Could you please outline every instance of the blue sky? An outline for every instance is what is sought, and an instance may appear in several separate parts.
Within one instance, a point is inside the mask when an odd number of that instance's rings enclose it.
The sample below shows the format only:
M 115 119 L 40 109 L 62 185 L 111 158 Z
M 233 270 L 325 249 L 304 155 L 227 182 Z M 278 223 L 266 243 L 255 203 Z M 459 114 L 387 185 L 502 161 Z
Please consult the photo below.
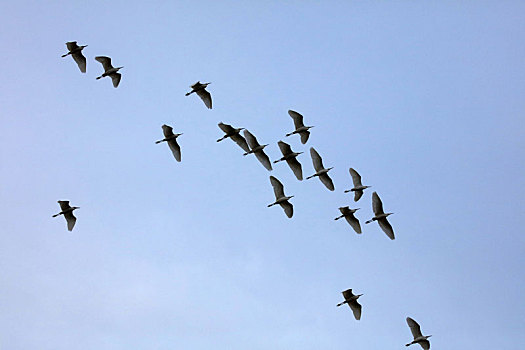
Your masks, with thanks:
M 525 341 L 523 201 L 524 196 L 525 26 L 523 1 L 388 1 L 148 2 L 13 1 L 0 5 L 3 68 L 0 101 L 2 107 L 0 232 L 0 346 L 5 350 L 120 349 L 401 349 L 412 338 L 404 319 L 409 316 L 418 321 L 436 349 L 510 349 Z M 222 135 L 217 122 L 248 128 L 266 147 L 271 160 L 281 157 L 276 142 L 283 139 L 299 152 L 305 176 L 314 173 L 307 149 L 314 146 L 331 172 L 337 190 L 329 193 L 317 179 L 299 182 L 283 162 L 270 173 L 229 140 L 215 143 Z M 376 224 L 362 224 L 371 217 L 371 191 L 378 191 L 397 237 L 391 242 Z M 266 208 L 274 199 L 268 176 L 280 178 L 296 209 L 291 220 L 278 207 Z M 182 163 L 175 162 L 166 145 L 153 144 L 162 137 L 161 124 L 171 125 L 181 135 Z M 123 66 L 120 86 L 115 90 L 108 79 L 94 80 L 103 71 L 94 56 L 109 55 L 116 66 Z M 287 109 L 303 113 L 306 125 L 315 125 L 308 143 L 302 146 L 298 137 L 283 137 L 294 128 Z M 61 58 L 68 40 L 87 46 L 87 74 L 81 74 L 71 58 Z M 360 172 L 364 183 L 373 186 L 357 204 L 342 191 L 350 186 L 349 166 Z M 362 295 L 363 317 L 356 322 L 348 308 L 335 308 L 347 287 Z M 211 82 L 214 110 L 207 110 L 197 96 L 183 96 L 196 80 Z M 345 222 L 332 220 L 343 205 L 362 208 L 357 214 L 364 232 L 358 237 Z M 58 209 L 57 199 L 79 206 L 75 231 L 68 232 L 63 218 L 50 218 Z

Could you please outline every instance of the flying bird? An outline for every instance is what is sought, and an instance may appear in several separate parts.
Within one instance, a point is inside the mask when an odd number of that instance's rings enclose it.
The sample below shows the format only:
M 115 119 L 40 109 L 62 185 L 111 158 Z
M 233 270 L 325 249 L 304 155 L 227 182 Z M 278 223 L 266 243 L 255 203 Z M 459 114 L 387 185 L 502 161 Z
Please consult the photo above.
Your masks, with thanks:
M 158 144 L 165 141 L 168 143 L 169 147 L 172 152 L 175 159 L 179 162 L 181 161 L 181 150 L 179 145 L 176 139 L 183 133 L 174 134 L 173 132 L 173 128 L 170 126 L 164 124 L 162 127 L 163 133 L 165 137 L 164 139 L 156 141 L 155 143 Z
M 272 169 L 271 163 L 268 157 L 263 150 L 269 144 L 261 145 L 259 144 L 255 136 L 247 130 L 243 130 L 244 136 L 250 148 L 250 150 L 243 154 L 245 156 L 252 153 L 256 156 L 259 161 L 267 170 L 271 171 Z
M 420 326 L 416 321 L 409 317 L 407 317 L 406 320 L 407 323 L 410 328 L 412 334 L 414 339 L 412 342 L 405 344 L 407 347 L 413 344 L 418 344 L 425 350 L 429 350 L 430 348 L 430 343 L 427 339 L 431 337 L 431 335 L 425 336 L 423 336 L 421 331 Z
M 66 44 L 68 51 L 69 52 L 61 56 L 63 57 L 67 57 L 65 56 L 71 55 L 82 73 L 86 73 L 86 59 L 82 53 L 83 49 L 89 45 L 78 46 L 76 41 L 71 41 L 73 42 L 67 42 Z
M 268 207 L 278 204 L 282 207 L 284 211 L 288 218 L 291 218 L 293 215 L 293 205 L 288 200 L 295 196 L 285 196 L 284 192 L 284 188 L 281 182 L 276 178 L 270 175 L 270 181 L 273 187 L 274 193 L 276 199 L 274 203 L 268 205 Z
M 353 188 L 349 190 L 345 190 L 344 193 L 353 192 L 354 192 L 354 201 L 356 202 L 362 197 L 364 188 L 365 189 L 370 187 L 372 186 L 363 186 L 361 180 L 361 176 L 352 168 L 350 168 L 349 171 L 352 178 L 353 184 Z
M 250 150 L 248 145 L 245 139 L 240 133 L 241 130 L 244 130 L 244 128 L 234 128 L 230 125 L 221 122 L 218 124 L 219 128 L 226 134 L 221 138 L 216 141 L 219 142 L 227 138 L 229 138 L 239 145 L 245 152 L 249 152 Z
M 325 169 L 322 162 L 322 159 L 315 149 L 311 146 L 310 152 L 314 168 L 317 172 L 315 174 L 308 177 L 305 179 L 309 179 L 314 177 L 318 177 L 325 186 L 325 187 L 331 191 L 335 191 L 335 188 L 331 178 L 329 177 L 328 172 L 329 170 L 333 169 L 333 167 Z
M 113 85 L 115 88 L 119 85 L 121 78 L 121 74 L 117 72 L 122 68 L 125 68 L 123 67 L 113 67 L 111 63 L 111 58 L 104 56 L 98 56 L 94 59 L 101 63 L 104 69 L 105 70 L 103 74 L 96 78 L 97 80 L 107 76 L 111 77 Z
M 196 83 L 190 86 L 192 90 L 184 95 L 188 96 L 193 93 L 196 93 L 201 99 L 204 103 L 208 109 L 212 109 L 212 100 L 211 95 L 206 89 L 206 88 L 210 83 L 200 83 L 200 81 L 197 81 Z
M 352 311 L 356 320 L 360 320 L 362 307 L 358 302 L 357 299 L 364 294 L 355 295 L 352 293 L 352 289 L 349 289 L 342 292 L 343 296 L 345 300 L 337 305 L 337 307 L 338 307 L 344 304 L 348 304 L 348 305 Z
M 281 161 L 285 161 L 291 169 L 298 180 L 303 180 L 302 169 L 301 165 L 296 158 L 296 157 L 304 152 L 293 152 L 289 144 L 279 140 L 278 145 L 279 147 L 283 156 L 283 157 L 273 162 L 273 163 L 277 163 Z
M 360 234 L 362 233 L 361 228 L 359 221 L 354 215 L 355 212 L 361 208 L 354 209 L 350 209 L 347 205 L 346 207 L 339 207 L 339 209 L 342 215 L 338 217 L 337 217 L 333 220 L 338 220 L 344 217 L 348 223 L 353 228 L 356 233 Z
M 308 130 L 314 126 L 305 126 L 303 122 L 303 116 L 299 113 L 292 110 L 288 110 L 288 113 L 293 120 L 294 122 L 295 129 L 293 132 L 286 134 L 287 137 L 292 135 L 295 134 L 299 134 L 301 139 L 301 144 L 305 144 L 308 140 L 310 133 Z
M 384 232 L 391 240 L 395 240 L 394 232 L 390 224 L 386 218 L 393 213 L 384 213 L 382 202 L 376 192 L 373 192 L 372 199 L 372 205 L 374 213 L 374 217 L 371 219 L 365 222 L 367 224 L 372 222 L 377 221 L 379 225 Z
M 65 218 L 67 223 L 67 227 L 69 231 L 72 231 L 74 226 L 75 226 L 76 221 L 76 217 L 73 215 L 73 211 L 79 208 L 80 207 L 72 207 L 69 205 L 69 201 L 63 201 L 59 200 L 58 202 L 60 206 L 61 210 L 62 211 L 58 213 L 52 216 L 52 217 L 56 217 L 60 215 L 64 215 Z

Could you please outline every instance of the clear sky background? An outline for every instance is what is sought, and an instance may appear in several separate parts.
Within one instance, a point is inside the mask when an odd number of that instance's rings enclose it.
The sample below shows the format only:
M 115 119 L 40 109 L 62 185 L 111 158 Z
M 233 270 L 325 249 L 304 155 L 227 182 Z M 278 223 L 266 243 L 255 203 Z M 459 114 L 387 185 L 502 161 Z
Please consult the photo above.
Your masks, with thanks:
M 432 349 L 514 349 L 525 343 L 524 263 L 525 131 L 525 3 L 521 1 L 163 1 L 5 1 L 0 5 L 2 56 L 0 167 L 0 347 L 5 350 L 294 349 L 402 349 L 412 338 L 404 318 L 413 317 L 431 337 Z M 276 142 L 283 139 L 299 152 L 305 177 L 313 173 L 308 147 L 316 147 L 335 182 L 336 192 L 330 192 L 316 179 L 299 182 L 283 162 L 270 173 L 231 141 L 214 142 L 223 135 L 217 126 L 220 121 L 249 129 L 266 147 L 271 160 L 281 157 Z M 376 224 L 363 225 L 371 217 L 371 191 L 378 191 L 397 237 L 391 242 Z M 293 201 L 295 216 L 289 220 L 279 207 L 265 207 L 275 199 L 268 175 L 279 177 Z M 166 144 L 156 145 L 165 122 L 181 133 L 182 163 L 175 162 Z M 298 136 L 283 138 L 293 127 L 288 108 L 303 113 L 306 125 L 315 125 L 307 145 L 300 144 Z M 109 78 L 94 80 L 103 71 L 94 56 L 109 55 L 116 66 L 123 66 L 120 86 L 114 90 Z M 343 190 L 351 187 L 348 167 L 356 168 L 371 187 L 357 204 Z M 335 308 L 347 287 L 362 295 L 363 319 L 356 321 L 348 307 Z M 66 52 L 65 41 L 90 45 L 83 51 L 88 60 L 87 74 L 81 74 L 71 57 L 60 58 Z M 343 205 L 363 208 L 356 214 L 364 227 L 359 237 L 344 221 L 333 221 Z M 195 81 L 211 82 L 214 110 L 207 110 L 197 95 L 183 96 Z M 73 233 L 67 232 L 64 218 L 50 218 L 60 210 L 56 200 L 70 200 L 78 220 Z

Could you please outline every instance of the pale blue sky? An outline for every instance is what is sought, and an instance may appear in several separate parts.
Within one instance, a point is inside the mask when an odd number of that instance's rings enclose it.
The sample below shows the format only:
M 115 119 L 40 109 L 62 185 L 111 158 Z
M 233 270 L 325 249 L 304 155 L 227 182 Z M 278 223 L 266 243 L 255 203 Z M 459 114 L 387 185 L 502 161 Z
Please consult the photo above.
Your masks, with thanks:
M 11 1 L 0 4 L 0 39 L 3 44 L 0 96 L 2 111 L 0 214 L 0 347 L 7 350 L 242 349 L 402 349 L 412 337 L 404 319 L 411 315 L 431 335 L 432 349 L 512 349 L 525 342 L 524 264 L 525 242 L 523 232 L 525 97 L 525 3 L 521 1 L 271 1 L 261 2 Z M 313 173 L 308 148 L 315 147 L 331 171 L 337 191 L 329 193 L 317 179 L 299 182 L 285 164 L 277 164 L 271 173 L 229 141 L 215 142 L 223 134 L 216 125 L 220 121 L 249 129 L 267 148 L 271 160 L 281 157 L 276 142 L 282 139 L 306 154 L 299 156 L 305 176 Z M 390 241 L 375 224 L 363 225 L 371 216 L 371 190 L 356 204 L 342 191 L 351 185 L 348 168 L 356 168 L 382 199 L 396 233 L 396 241 Z M 296 211 L 290 221 L 278 207 L 266 208 L 274 199 L 269 174 L 281 179 Z M 175 162 L 166 145 L 155 145 L 165 122 L 181 133 L 182 163 Z M 293 127 L 288 108 L 304 114 L 306 124 L 316 125 L 306 146 L 297 137 L 283 138 Z M 61 59 L 67 40 L 87 46 L 88 73 L 82 75 L 70 57 Z M 93 57 L 107 54 L 122 70 L 121 85 L 115 90 L 108 78 L 96 81 L 103 68 Z M 348 308 L 335 308 L 347 287 L 362 295 L 363 318 L 356 322 Z M 358 237 L 346 223 L 332 220 L 343 205 L 362 208 L 357 214 L 364 232 Z M 58 209 L 59 198 L 79 207 L 75 231 L 67 232 L 64 218 L 50 218 Z M 196 80 L 209 82 L 215 109 L 207 110 L 197 96 L 183 96 Z

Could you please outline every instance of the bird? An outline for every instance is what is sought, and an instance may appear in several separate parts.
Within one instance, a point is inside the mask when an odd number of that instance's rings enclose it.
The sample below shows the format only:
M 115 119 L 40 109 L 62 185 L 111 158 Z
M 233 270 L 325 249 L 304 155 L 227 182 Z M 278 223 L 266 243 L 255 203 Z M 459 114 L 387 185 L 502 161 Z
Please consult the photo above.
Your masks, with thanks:
M 295 129 L 293 132 L 286 134 L 287 137 L 292 135 L 295 134 L 300 134 L 301 139 L 301 143 L 304 144 L 307 142 L 310 134 L 309 129 L 315 127 L 313 126 L 305 126 L 303 122 L 303 116 L 299 113 L 292 110 L 288 110 L 288 113 L 293 120 L 294 122 Z
M 353 209 L 351 209 L 347 206 L 344 207 L 339 207 L 339 209 L 342 215 L 338 217 L 337 217 L 333 220 L 338 220 L 344 217 L 346 220 L 354 230 L 356 233 L 361 234 L 362 232 L 361 227 L 359 221 L 354 215 L 355 212 L 361 208 Z
M 393 213 L 384 213 L 382 203 L 379 197 L 376 192 L 373 192 L 372 197 L 372 206 L 374 213 L 374 217 L 371 219 L 365 222 L 367 224 L 372 222 L 377 221 L 380 227 L 391 240 L 395 240 L 394 232 L 390 224 L 386 218 Z
M 219 142 L 229 137 L 232 140 L 240 146 L 245 152 L 249 152 L 250 150 L 248 145 L 245 139 L 240 133 L 241 130 L 244 130 L 244 128 L 234 128 L 230 125 L 221 122 L 218 124 L 219 128 L 226 134 L 221 138 L 216 141 Z
M 353 183 L 354 187 L 353 188 L 349 190 L 345 190 L 344 193 L 353 192 L 354 192 L 354 201 L 356 202 L 362 197 L 364 188 L 365 189 L 370 187 L 372 186 L 363 186 L 361 180 L 361 176 L 352 168 L 350 168 L 349 171 L 352 178 Z
M 256 156 L 259 161 L 267 170 L 271 171 L 272 169 L 271 163 L 268 157 L 263 150 L 269 144 L 260 145 L 254 135 L 249 132 L 246 128 L 243 132 L 246 140 L 250 148 L 250 150 L 243 154 L 245 156 L 252 153 Z
M 284 211 L 288 218 L 291 218 L 293 215 L 293 205 L 288 201 L 295 196 L 285 196 L 284 192 L 284 188 L 281 182 L 276 178 L 270 175 L 270 181 L 272 185 L 276 199 L 274 203 L 269 204 L 268 207 L 278 204 L 282 207 Z
M 352 293 L 352 289 L 349 289 L 342 292 L 343 296 L 345 300 L 337 305 L 337 307 L 338 307 L 344 304 L 348 304 L 352 311 L 356 320 L 360 320 L 362 307 L 358 302 L 357 299 L 364 294 L 355 295 Z
M 181 161 L 181 152 L 180 147 L 176 140 L 179 136 L 184 134 L 180 133 L 175 134 L 173 133 L 173 129 L 172 127 L 165 124 L 162 127 L 163 133 L 165 137 L 164 139 L 156 141 L 155 143 L 158 144 L 165 141 L 168 143 L 169 147 L 172 152 L 175 159 L 179 162 Z
M 82 52 L 83 49 L 89 45 L 78 46 L 76 41 L 71 41 L 73 42 L 67 42 L 66 44 L 68 51 L 69 52 L 61 56 L 63 57 L 67 57 L 65 56 L 71 55 L 82 73 L 86 73 L 86 59 Z
M 76 217 L 73 215 L 73 211 L 81 207 L 72 207 L 69 205 L 69 201 L 59 200 L 58 202 L 60 206 L 61 210 L 60 212 L 52 216 L 52 217 L 56 217 L 60 215 L 64 215 L 65 218 L 67 223 L 67 227 L 69 231 L 72 231 L 74 226 L 75 226 L 76 221 Z
M 200 81 L 197 81 L 196 83 L 190 86 L 192 90 L 184 95 L 188 96 L 195 92 L 201 99 L 204 103 L 208 109 L 212 109 L 212 100 L 211 95 L 206 89 L 206 88 L 210 83 L 200 83 Z
M 111 58 L 104 56 L 98 56 L 94 59 L 101 63 L 104 69 L 105 70 L 103 74 L 96 78 L 97 80 L 107 76 L 111 77 L 113 85 L 115 88 L 119 85 L 121 78 L 121 74 L 117 72 L 122 68 L 125 68 L 123 67 L 113 67 L 111 63 Z
M 279 147 L 283 156 L 283 157 L 279 159 L 274 161 L 273 163 L 277 163 L 282 161 L 286 161 L 289 166 L 298 180 L 302 181 L 303 179 L 302 171 L 302 167 L 296 158 L 296 157 L 304 152 L 293 152 L 289 144 L 279 140 L 278 145 Z
M 411 342 L 404 345 L 408 347 L 413 344 L 418 344 L 425 350 L 429 350 L 430 348 L 430 343 L 427 339 L 431 337 L 431 335 L 425 336 L 423 336 L 421 331 L 420 326 L 416 321 L 409 317 L 407 317 L 406 320 L 407 323 L 410 328 L 412 334 L 414 338 L 415 339 Z
M 318 177 L 325 186 L 325 187 L 331 191 L 335 191 L 335 188 L 331 178 L 327 174 L 329 170 L 333 169 L 333 167 L 325 169 L 322 163 L 322 159 L 315 149 L 311 146 L 310 152 L 314 168 L 316 170 L 315 174 L 308 177 L 305 179 L 309 179 L 314 177 Z

